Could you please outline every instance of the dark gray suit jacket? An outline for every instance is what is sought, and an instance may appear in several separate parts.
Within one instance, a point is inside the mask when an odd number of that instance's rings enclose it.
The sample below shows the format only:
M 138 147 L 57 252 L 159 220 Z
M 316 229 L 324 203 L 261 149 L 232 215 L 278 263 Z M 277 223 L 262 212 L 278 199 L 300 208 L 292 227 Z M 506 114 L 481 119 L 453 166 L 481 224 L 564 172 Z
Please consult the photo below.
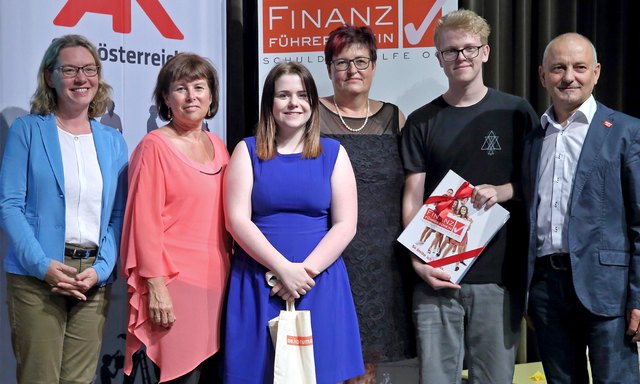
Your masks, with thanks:
M 591 313 L 602 316 L 622 316 L 628 308 L 640 308 L 640 120 L 616 111 L 598 103 L 596 112 L 585 139 L 576 170 L 568 205 L 567 220 L 568 240 L 574 289 L 581 302 Z M 523 160 L 523 194 L 528 207 L 529 239 L 527 288 L 531 283 L 536 255 L 536 231 L 538 196 L 538 170 L 545 126 L 531 133 L 526 141 Z

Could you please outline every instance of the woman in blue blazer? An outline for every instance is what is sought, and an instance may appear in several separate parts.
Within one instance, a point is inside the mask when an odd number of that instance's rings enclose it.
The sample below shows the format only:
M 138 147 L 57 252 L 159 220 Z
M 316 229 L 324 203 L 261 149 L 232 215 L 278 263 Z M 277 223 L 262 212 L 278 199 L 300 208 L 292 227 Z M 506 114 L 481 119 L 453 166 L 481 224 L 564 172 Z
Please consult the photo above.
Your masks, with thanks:
M 17 119 L 9 130 L 0 172 L 0 225 L 9 239 L 4 261 L 7 274 L 7 295 L 13 348 L 17 364 L 17 379 L 19 383 L 91 382 L 95 374 L 108 304 L 111 277 L 117 258 L 126 193 L 126 171 L 128 152 L 125 141 L 118 131 L 97 122 L 94 118 L 103 113 L 109 101 L 110 86 L 103 81 L 99 58 L 95 46 L 82 36 L 67 35 L 53 40 L 44 55 L 38 74 L 38 86 L 31 102 L 31 114 Z

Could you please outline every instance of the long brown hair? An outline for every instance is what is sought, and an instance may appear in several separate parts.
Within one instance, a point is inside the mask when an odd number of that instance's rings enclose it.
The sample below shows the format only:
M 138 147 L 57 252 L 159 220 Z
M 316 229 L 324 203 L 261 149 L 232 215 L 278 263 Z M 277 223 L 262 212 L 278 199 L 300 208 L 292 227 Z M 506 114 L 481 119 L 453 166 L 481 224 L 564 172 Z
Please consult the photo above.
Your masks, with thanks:
M 263 89 L 260 110 L 259 121 L 256 130 L 256 150 L 258 158 L 262 160 L 266 160 L 274 158 L 277 153 L 277 144 L 276 140 L 277 126 L 273 114 L 273 105 L 275 94 L 275 83 L 282 75 L 297 75 L 301 79 L 308 97 L 311 111 L 311 115 L 305 126 L 302 139 L 303 145 L 302 158 L 317 158 L 323 150 L 320 144 L 319 99 L 317 89 L 312 76 L 308 69 L 304 66 L 296 62 L 283 62 L 274 66 L 266 77 Z
M 94 118 L 104 113 L 111 100 L 109 96 L 111 88 L 102 78 L 102 71 L 101 62 L 97 51 L 95 47 L 85 36 L 71 34 L 62 36 L 53 40 L 45 52 L 38 71 L 37 80 L 37 87 L 35 92 L 31 99 L 31 114 L 47 115 L 57 110 L 57 94 L 54 88 L 49 87 L 46 81 L 45 73 L 53 71 L 61 50 L 70 47 L 82 47 L 86 49 L 91 53 L 98 68 L 98 75 L 99 82 L 96 94 L 89 106 L 88 113 L 88 118 Z

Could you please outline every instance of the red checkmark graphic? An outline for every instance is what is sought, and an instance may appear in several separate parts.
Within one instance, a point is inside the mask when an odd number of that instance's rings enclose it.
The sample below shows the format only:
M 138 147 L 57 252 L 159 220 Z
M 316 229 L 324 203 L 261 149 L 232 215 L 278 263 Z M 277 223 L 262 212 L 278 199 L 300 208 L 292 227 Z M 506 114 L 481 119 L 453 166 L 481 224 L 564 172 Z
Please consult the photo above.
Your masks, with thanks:
M 404 34 L 406 42 L 411 46 L 415 46 L 419 44 L 422 46 L 432 45 L 433 38 L 432 34 L 432 25 L 437 16 L 440 15 L 443 6 L 447 0 L 439 0 L 423 1 L 405 1 L 403 6 L 404 10 L 404 20 L 412 20 L 404 25 Z M 421 9 L 428 10 L 424 18 L 416 20 L 416 15 L 421 15 Z M 427 34 L 428 29 L 431 33 Z M 415 26 L 419 23 L 418 27 Z

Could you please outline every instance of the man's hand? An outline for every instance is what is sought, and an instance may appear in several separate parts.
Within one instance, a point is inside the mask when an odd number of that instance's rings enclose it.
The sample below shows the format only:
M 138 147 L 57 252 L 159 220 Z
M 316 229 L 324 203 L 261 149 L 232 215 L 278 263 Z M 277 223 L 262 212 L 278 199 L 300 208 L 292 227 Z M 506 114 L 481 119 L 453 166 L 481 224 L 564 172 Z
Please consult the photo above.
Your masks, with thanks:
M 443 288 L 461 289 L 460 285 L 454 284 L 450 281 L 451 276 L 438 268 L 434 268 L 425 263 L 416 256 L 412 256 L 412 265 L 419 277 L 435 290 L 445 289 Z
M 482 184 L 474 187 L 471 199 L 474 208 L 478 209 L 485 205 L 487 209 L 494 205 L 494 204 L 498 202 L 498 192 L 494 186 L 486 184 Z
M 627 318 L 628 326 L 626 334 L 629 336 L 632 336 L 632 342 L 640 342 L 640 309 L 630 309 L 627 314 Z
M 486 210 L 497 203 L 505 202 L 513 197 L 513 188 L 512 184 L 509 183 L 497 186 L 487 184 L 482 184 L 474 187 L 471 198 L 471 202 L 476 210 L 484 206 Z

